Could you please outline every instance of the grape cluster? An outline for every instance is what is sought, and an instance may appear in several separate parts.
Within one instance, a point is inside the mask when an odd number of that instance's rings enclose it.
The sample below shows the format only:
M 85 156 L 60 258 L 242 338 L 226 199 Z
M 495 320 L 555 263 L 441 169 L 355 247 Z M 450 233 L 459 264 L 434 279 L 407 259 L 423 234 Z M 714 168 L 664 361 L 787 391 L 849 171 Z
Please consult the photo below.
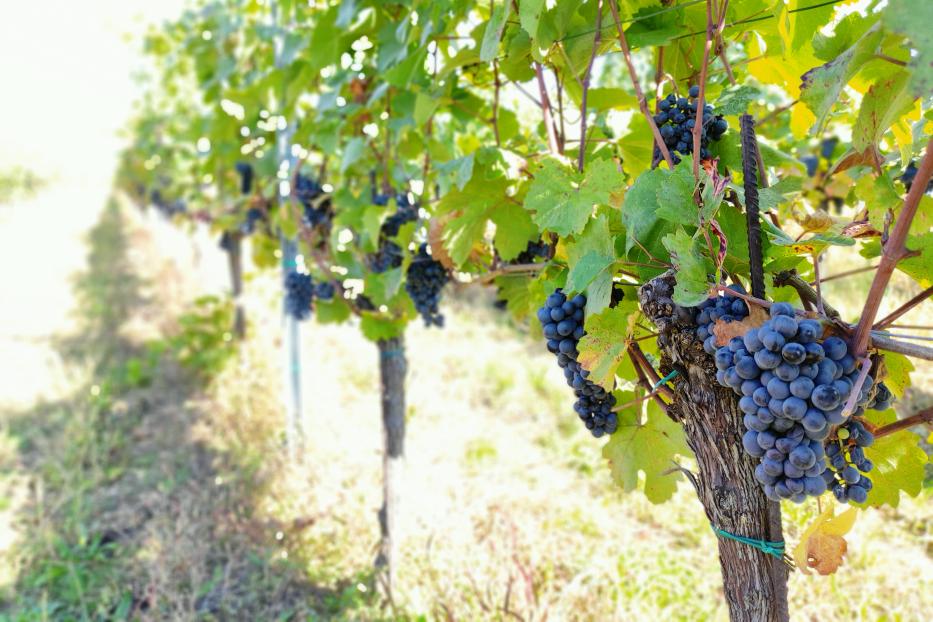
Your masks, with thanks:
M 912 160 L 905 169 L 903 173 L 899 178 L 899 179 L 904 185 L 907 191 L 909 192 L 918 171 L 917 167 Z M 926 191 L 928 193 L 933 191 L 933 179 L 928 184 Z
M 844 415 L 844 408 L 859 374 L 856 358 L 849 354 L 846 342 L 834 335 L 823 340 L 823 327 L 817 320 L 797 318 L 794 307 L 787 303 L 773 303 L 769 319 L 759 327 L 750 329 L 741 337 L 733 337 L 726 346 L 718 347 L 712 329 L 713 322 L 740 318 L 748 313 L 744 300 L 728 295 L 705 301 L 697 317 L 698 337 L 704 339 L 704 349 L 714 356 L 717 382 L 737 393 L 746 431 L 742 440 L 745 452 L 760 460 L 754 474 L 772 500 L 789 499 L 800 503 L 810 496 L 820 496 L 830 485 L 838 499 L 860 502 L 870 487 L 850 492 L 866 480 L 858 471 L 869 471 L 872 465 L 859 451 L 847 458 L 845 449 L 835 440 L 827 441 L 834 428 L 838 439 L 852 439 L 861 448 L 871 443 L 871 435 L 858 419 L 868 407 L 890 407 L 891 394 L 882 384 L 872 396 L 873 379 L 868 376 L 856 400 L 856 410 L 849 416 Z M 744 292 L 736 285 L 735 291 Z
M 245 195 L 251 192 L 254 175 L 253 167 L 247 162 L 240 161 L 235 164 L 235 169 L 240 177 L 240 188 L 241 194 Z
M 700 305 L 700 310 L 696 318 L 697 328 L 697 336 L 703 343 L 705 351 L 712 356 L 717 353 L 716 337 L 713 333 L 713 326 L 718 319 L 724 322 L 740 321 L 748 315 L 748 308 L 746 303 L 738 297 L 727 295 L 722 297 L 710 298 Z M 728 289 L 746 295 L 746 290 L 740 285 L 730 285 Z
M 528 242 L 526 249 L 521 252 L 512 263 L 521 264 L 533 263 L 536 258 L 548 258 L 550 254 L 551 248 L 550 244 L 540 240 Z
M 335 287 L 331 282 L 324 281 L 316 284 L 314 290 L 314 297 L 315 297 L 321 300 L 332 300 L 335 294 Z
M 393 268 L 398 268 L 402 264 L 403 255 L 401 247 L 389 238 L 397 236 L 401 228 L 406 223 L 418 220 L 418 207 L 410 202 L 406 194 L 400 194 L 395 197 L 397 208 L 396 212 L 388 217 L 383 223 L 380 230 L 379 250 L 369 258 L 369 268 L 376 273 L 381 273 Z M 373 198 L 374 205 L 388 206 L 390 195 L 378 195 Z
M 285 283 L 285 290 L 286 292 L 284 304 L 286 313 L 299 320 L 307 319 L 310 315 L 311 311 L 311 305 L 316 292 L 316 288 L 310 275 L 297 272 L 291 272 L 286 276 Z
M 865 456 L 864 448 L 871 445 L 875 436 L 854 416 L 837 429 L 835 437 L 826 444 L 826 457 L 830 465 L 824 473 L 824 479 L 839 502 L 851 501 L 864 504 L 872 487 L 872 480 L 865 475 L 873 469 L 873 463 Z
M 427 244 L 423 242 L 408 268 L 405 288 L 413 302 L 417 311 L 422 317 L 427 327 L 433 326 L 444 327 L 444 316 L 439 313 L 438 306 L 442 289 L 449 279 L 447 271 L 441 263 L 435 260 L 429 253 Z
M 597 438 L 615 432 L 618 426 L 618 415 L 612 410 L 616 403 L 615 396 L 598 385 L 588 380 L 589 373 L 577 360 L 577 344 L 584 335 L 584 308 L 586 304 L 586 296 L 578 295 L 569 300 L 559 288 L 547 298 L 544 306 L 538 310 L 537 316 L 542 325 L 548 350 L 557 356 L 558 363 L 564 370 L 564 374 L 568 384 L 572 387 L 577 398 L 574 409 L 588 430 Z
M 313 227 L 331 222 L 333 215 L 329 198 L 320 199 L 324 193 L 322 186 L 307 176 L 298 173 L 296 178 L 294 192 L 296 198 L 302 204 L 304 212 L 303 219 L 306 225 Z
M 677 154 L 686 155 L 693 153 L 693 130 L 695 126 L 699 92 L 699 87 L 695 85 L 689 88 L 688 97 L 678 97 L 672 93 L 665 98 L 658 101 L 659 112 L 654 116 L 654 120 L 665 143 L 671 152 L 674 163 L 679 163 L 681 159 Z M 708 148 L 710 140 L 720 140 L 729 127 L 722 115 L 715 115 L 713 106 L 706 104 L 703 109 L 700 142 L 701 147 L 700 158 L 705 159 L 711 157 Z M 655 146 L 654 158 L 657 162 L 661 157 L 660 150 Z

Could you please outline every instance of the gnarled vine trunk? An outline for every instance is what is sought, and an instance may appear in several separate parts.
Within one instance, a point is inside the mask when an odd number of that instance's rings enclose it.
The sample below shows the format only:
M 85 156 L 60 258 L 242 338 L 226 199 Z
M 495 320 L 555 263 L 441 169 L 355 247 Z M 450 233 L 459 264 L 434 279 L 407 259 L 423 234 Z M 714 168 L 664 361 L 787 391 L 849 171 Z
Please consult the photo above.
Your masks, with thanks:
M 715 366 L 694 333 L 696 327 L 690 315 L 671 301 L 675 282 L 670 272 L 645 284 L 640 291 L 640 302 L 643 310 L 658 326 L 662 376 L 676 369 L 679 373 L 674 382 L 676 396 L 668 411 L 670 416 L 683 425 L 687 441 L 695 453 L 700 471 L 694 482 L 698 496 L 712 525 L 731 534 L 770 541 L 782 541 L 780 504 L 768 500 L 754 476 L 755 460 L 746 454 L 742 445 L 743 415 L 732 391 L 719 385 L 715 379 Z M 788 569 L 783 561 L 745 544 L 719 537 L 719 550 L 724 592 L 733 621 L 764 622 L 788 620 L 787 591 Z
M 407 371 L 404 336 L 378 341 L 384 449 L 383 458 L 383 504 L 379 512 L 381 539 L 376 565 L 382 572 L 379 583 L 391 603 L 395 580 L 399 539 L 397 528 L 397 518 L 399 514 L 400 490 L 404 457 L 405 415 L 405 379 Z

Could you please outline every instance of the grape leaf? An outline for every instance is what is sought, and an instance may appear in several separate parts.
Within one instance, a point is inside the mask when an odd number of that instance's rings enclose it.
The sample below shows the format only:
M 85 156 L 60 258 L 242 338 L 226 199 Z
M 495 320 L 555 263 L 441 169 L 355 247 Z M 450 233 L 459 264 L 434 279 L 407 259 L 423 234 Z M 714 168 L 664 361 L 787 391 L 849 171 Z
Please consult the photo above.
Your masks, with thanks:
M 625 358 L 627 347 L 627 340 L 634 332 L 634 325 L 639 313 L 639 308 L 636 302 L 623 300 L 619 304 L 596 315 L 587 315 L 585 324 L 586 334 L 578 344 L 579 355 L 578 360 L 584 368 L 590 371 L 590 380 L 609 390 L 613 389 L 616 369 Z
M 404 322 L 390 319 L 377 315 L 368 313 L 363 315 L 360 324 L 363 335 L 368 339 L 372 341 L 376 341 L 388 339 L 401 335 L 404 329 Z
M 437 206 L 438 214 L 450 213 L 451 217 L 446 227 L 445 236 L 450 257 L 457 266 L 462 265 L 468 258 L 475 243 L 483 239 L 490 210 L 508 204 L 506 193 L 508 182 L 505 178 L 485 179 L 483 174 L 475 174 L 463 190 L 451 189 L 442 199 Z
M 890 0 L 882 15 L 883 24 L 891 30 L 903 34 L 909 38 L 916 53 L 911 55 L 908 66 L 911 71 L 910 86 L 914 94 L 926 98 L 933 89 L 933 30 L 929 27 L 933 20 L 933 4 L 927 0 Z
M 681 163 L 671 172 L 667 171 L 661 171 L 666 176 L 657 192 L 657 201 L 658 207 L 656 215 L 675 224 L 684 225 L 699 225 L 698 219 L 699 211 L 693 200 L 693 195 L 696 185 L 692 172 L 692 157 L 685 157 Z
M 640 115 L 634 115 L 631 119 L 628 126 L 628 133 L 624 135 L 618 143 L 618 147 L 622 155 L 622 168 L 633 179 L 638 177 L 650 168 L 652 162 L 654 146 L 654 140 L 651 130 L 644 118 Z
M 695 306 L 703 301 L 708 297 L 709 285 L 706 261 L 703 258 L 702 251 L 698 240 L 688 234 L 680 227 L 676 232 L 666 235 L 663 240 L 663 244 L 668 250 L 676 269 L 676 280 L 673 301 L 684 306 Z
M 760 90 L 756 87 L 748 85 L 741 85 L 736 88 L 732 88 L 722 93 L 716 103 L 716 112 L 725 116 L 734 115 L 740 115 L 746 113 L 750 103 L 757 100 L 762 94 Z
M 907 89 L 908 71 L 896 71 L 881 78 L 871 86 L 862 99 L 857 120 L 853 128 L 852 145 L 855 150 L 862 151 L 877 144 L 883 135 L 899 117 L 912 109 L 914 97 Z
M 875 50 L 883 35 L 881 29 L 876 25 L 870 29 L 853 45 L 835 59 L 825 64 L 810 70 L 802 76 L 801 94 L 800 99 L 816 115 L 816 122 L 810 131 L 814 133 L 820 131 L 824 125 L 830 111 L 838 100 L 843 88 L 862 65 L 873 56 Z
M 612 281 L 613 274 L 609 268 L 616 260 L 614 239 L 610 232 L 608 215 L 603 213 L 590 220 L 583 232 L 579 235 L 567 247 L 567 255 L 571 269 L 567 279 L 567 287 L 572 291 L 585 291 L 587 297 L 586 314 L 598 314 L 609 305 L 611 299 Z
M 540 19 L 545 7 L 545 0 L 523 0 L 519 4 L 519 13 L 520 23 L 522 27 L 533 40 L 536 36 Z
M 906 390 L 911 385 L 910 374 L 915 368 L 910 359 L 903 355 L 896 353 L 886 352 L 884 358 L 884 367 L 885 373 L 882 379 L 894 395 L 899 398 L 903 398 Z
M 666 231 L 672 228 L 668 225 L 661 223 L 657 215 L 659 192 L 665 179 L 664 171 L 660 169 L 654 169 L 638 176 L 633 184 L 626 194 L 622 209 L 622 219 L 627 231 L 626 252 L 630 251 L 637 241 L 643 242 L 652 239 L 657 239 Z
M 899 432 L 876 439 L 872 445 L 865 448 L 865 454 L 875 465 L 869 475 L 873 484 L 866 504 L 875 507 L 886 505 L 897 508 L 900 498 L 900 490 L 911 496 L 916 496 L 921 491 L 925 475 L 925 466 L 929 460 L 927 454 L 918 444 L 919 437 L 906 432 Z M 868 410 L 865 418 L 875 425 L 885 425 L 896 420 L 897 416 L 893 408 L 883 412 Z
M 523 275 L 503 275 L 494 280 L 499 293 L 499 298 L 507 301 L 507 309 L 518 319 L 533 315 L 545 297 L 545 291 L 543 282 L 537 279 L 531 279 Z
M 614 162 L 607 160 L 596 160 L 589 165 L 584 175 L 570 170 L 555 159 L 548 159 L 535 172 L 535 178 L 529 188 L 525 202 L 525 208 L 534 211 L 534 221 L 542 228 L 564 236 L 581 232 L 589 219 L 596 205 L 609 203 L 611 194 L 623 186 L 623 179 L 616 169 Z
M 528 243 L 538 239 L 539 235 L 538 229 L 527 212 L 519 205 L 512 203 L 505 203 L 490 212 L 490 218 L 496 224 L 495 245 L 501 258 L 506 261 L 514 259 L 525 249 Z
M 500 42 L 511 8 L 511 3 L 507 0 L 494 8 L 486 27 L 480 48 L 480 60 L 486 62 L 492 61 L 495 57 L 498 51 Z
M 906 244 L 908 250 L 917 252 L 919 254 L 899 261 L 896 268 L 912 278 L 924 288 L 930 287 L 933 283 L 933 233 L 928 232 L 920 235 L 909 235 Z M 880 241 L 873 239 L 863 244 L 859 254 L 868 259 L 872 259 L 881 256 Z
M 680 476 L 677 472 L 668 473 L 676 457 L 690 455 L 690 450 L 686 443 L 682 428 L 666 416 L 653 401 L 649 400 L 630 407 L 619 413 L 619 427 L 603 448 L 602 455 L 609 461 L 613 480 L 626 492 L 634 490 L 638 487 L 640 473 L 644 473 L 644 493 L 650 502 L 657 504 L 670 500 L 676 490 L 676 484 Z M 638 414 L 644 404 L 647 411 L 647 419 L 642 425 L 638 424 Z M 634 392 L 622 392 L 621 401 L 634 399 Z

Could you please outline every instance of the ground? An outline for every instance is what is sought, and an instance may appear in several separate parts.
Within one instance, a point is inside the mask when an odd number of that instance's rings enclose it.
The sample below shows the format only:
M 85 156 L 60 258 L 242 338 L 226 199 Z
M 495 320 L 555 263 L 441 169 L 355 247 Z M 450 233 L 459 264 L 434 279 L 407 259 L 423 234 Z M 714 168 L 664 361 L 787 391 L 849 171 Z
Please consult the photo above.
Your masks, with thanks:
M 47 284 L 58 314 L 40 308 L 27 327 L 20 316 L 4 333 L 4 369 L 22 379 L 5 394 L 0 423 L 0 620 L 274 620 L 668 620 L 725 619 L 714 537 L 689 486 L 682 482 L 672 502 L 654 507 L 640 493 L 624 494 L 610 482 L 598 442 L 579 428 L 558 369 L 540 343 L 490 305 L 490 294 L 470 287 L 448 292 L 448 328 L 441 330 L 413 326 L 408 333 L 408 430 L 398 602 L 386 608 L 374 594 L 372 568 L 378 537 L 376 512 L 381 500 L 377 351 L 353 326 L 303 325 L 305 452 L 299 460 L 290 460 L 283 449 L 279 380 L 277 277 L 250 273 L 246 287 L 251 336 L 238 352 L 225 341 L 193 341 L 192 332 L 223 333 L 216 325 L 190 323 L 214 308 L 193 299 L 225 290 L 224 262 L 213 238 L 202 231 L 192 238 L 155 216 L 111 202 L 87 237 L 87 263 L 68 287 L 62 274 Z M 927 489 L 916 499 L 904 499 L 896 510 L 863 511 L 850 538 L 847 562 L 832 578 L 792 574 L 790 588 L 794 620 L 921 620 L 933 607 L 933 596 L 922 582 L 933 571 L 930 544 L 933 510 Z M 786 537 L 792 545 L 818 508 L 810 504 L 785 512 Z M 9 216 L 9 240 L 30 217 Z M 47 361 L 37 378 L 32 361 Z M 843 300 L 846 287 L 828 292 Z M 70 254 L 82 247 L 69 239 Z

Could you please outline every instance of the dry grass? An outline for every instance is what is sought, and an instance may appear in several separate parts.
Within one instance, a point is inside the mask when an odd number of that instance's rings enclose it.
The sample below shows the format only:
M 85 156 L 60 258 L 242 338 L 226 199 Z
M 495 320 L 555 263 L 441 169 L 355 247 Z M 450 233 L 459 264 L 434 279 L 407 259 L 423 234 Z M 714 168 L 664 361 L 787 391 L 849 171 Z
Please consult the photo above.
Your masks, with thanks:
M 385 609 L 373 595 L 372 564 L 378 537 L 376 512 L 381 502 L 381 448 L 376 349 L 351 326 L 306 325 L 304 331 L 306 457 L 298 464 L 289 463 L 281 449 L 275 277 L 250 282 L 252 334 L 239 359 L 203 389 L 166 361 L 155 371 L 152 384 L 118 396 L 107 420 L 75 417 L 84 397 L 59 405 L 71 425 L 31 431 L 27 448 L 18 429 L 8 428 L 2 456 L 14 474 L 6 515 L 15 517 L 22 564 L 6 606 L 11 619 L 31 620 L 44 589 L 29 582 L 48 559 L 64 559 L 50 547 L 56 542 L 81 543 L 80 535 L 116 531 L 114 549 L 82 566 L 91 595 L 119 603 L 127 586 L 138 619 L 533 620 L 674 620 L 725 619 L 714 537 L 690 488 L 682 484 L 671 503 L 654 507 L 641 494 L 623 495 L 610 483 L 597 442 L 577 426 L 559 370 L 545 351 L 489 305 L 483 293 L 467 292 L 448 305 L 448 328 L 442 331 L 414 326 L 408 332 L 408 429 L 398 609 Z M 933 571 L 930 496 L 927 490 L 917 499 L 905 499 L 897 510 L 864 511 L 851 535 L 849 559 L 834 577 L 791 577 L 792 611 L 796 620 L 920 620 L 933 610 L 933 596 L 922 584 Z M 132 223 L 135 270 L 162 289 L 147 289 L 155 303 L 135 310 L 127 343 L 166 331 L 184 296 L 222 282 L 178 253 L 182 234 Z M 817 508 L 807 505 L 786 511 L 787 538 L 792 544 Z M 80 445 L 95 456 L 90 469 L 60 450 L 76 440 L 64 434 L 82 434 Z M 23 493 L 25 480 L 47 487 L 43 498 Z M 47 408 L 15 417 L 25 424 L 47 415 Z M 80 619 L 81 605 L 70 602 L 75 618 Z M 109 429 L 109 435 L 88 434 L 88 429 Z M 844 289 L 829 290 L 836 303 Z M 161 258 L 172 257 L 181 271 Z

